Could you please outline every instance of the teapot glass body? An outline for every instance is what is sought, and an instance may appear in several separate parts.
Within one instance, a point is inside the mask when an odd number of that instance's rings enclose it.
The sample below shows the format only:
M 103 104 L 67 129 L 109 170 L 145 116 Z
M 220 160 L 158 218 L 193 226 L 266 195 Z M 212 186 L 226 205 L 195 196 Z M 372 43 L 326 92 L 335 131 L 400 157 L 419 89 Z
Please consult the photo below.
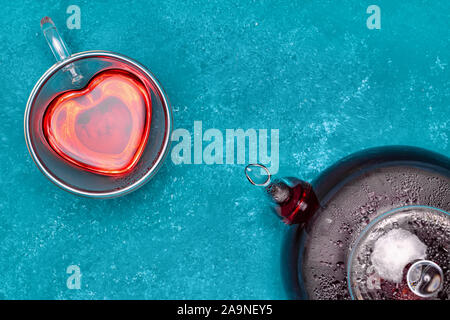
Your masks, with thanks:
M 428 226 L 432 228 L 439 228 L 439 235 L 436 239 L 426 234 L 418 235 L 429 248 L 435 246 L 439 242 L 443 266 L 445 282 L 438 293 L 430 298 L 449 299 L 450 289 L 448 284 L 449 276 L 449 264 L 450 226 L 448 212 L 450 212 L 450 160 L 444 156 L 418 148 L 397 146 L 369 149 L 355 154 L 343 159 L 322 173 L 312 184 L 313 193 L 318 202 L 317 208 L 302 219 L 296 216 L 291 219 L 301 222 L 293 225 L 284 242 L 282 258 L 287 271 L 283 272 L 286 288 L 293 299 L 403 299 L 396 291 L 401 286 L 397 284 L 392 285 L 392 294 L 374 294 L 381 291 L 369 291 L 366 296 L 356 295 L 348 274 L 353 272 L 351 255 L 361 235 L 375 221 L 387 213 L 401 209 L 426 208 L 433 212 L 443 212 L 443 218 L 438 222 L 442 225 Z M 373 274 L 365 274 L 357 280 L 367 284 Z M 427 220 L 432 220 L 429 214 L 422 223 L 429 224 Z M 406 221 L 405 225 L 408 229 L 412 222 Z M 404 298 L 417 296 L 405 294 Z M 289 182 L 299 180 L 285 179 Z M 295 188 L 295 182 L 289 186 Z M 426 249 L 429 256 L 431 249 Z M 375 271 L 375 278 L 380 276 Z M 309 203 L 315 203 L 313 198 Z

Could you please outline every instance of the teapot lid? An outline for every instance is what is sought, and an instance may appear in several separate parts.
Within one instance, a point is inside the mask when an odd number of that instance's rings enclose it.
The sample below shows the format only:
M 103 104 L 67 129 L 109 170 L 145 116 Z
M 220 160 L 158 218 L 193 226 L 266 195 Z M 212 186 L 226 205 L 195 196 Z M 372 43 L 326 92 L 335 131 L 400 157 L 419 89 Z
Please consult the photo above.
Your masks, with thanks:
M 439 299 L 446 299 L 450 289 L 449 269 L 450 261 L 449 245 L 450 233 L 450 215 L 446 212 L 437 208 L 422 206 L 407 206 L 392 210 L 382 215 L 373 221 L 365 228 L 356 241 L 350 253 L 347 265 L 349 292 L 353 299 L 383 299 L 406 300 Z

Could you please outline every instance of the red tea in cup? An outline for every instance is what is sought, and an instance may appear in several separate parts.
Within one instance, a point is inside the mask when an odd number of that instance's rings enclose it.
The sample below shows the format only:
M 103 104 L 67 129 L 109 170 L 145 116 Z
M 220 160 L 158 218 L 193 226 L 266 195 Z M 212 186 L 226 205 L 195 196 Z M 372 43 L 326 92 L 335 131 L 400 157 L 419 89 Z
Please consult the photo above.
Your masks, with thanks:
M 79 90 L 68 91 L 54 98 L 49 105 L 44 116 L 43 125 L 43 132 L 49 144 L 60 157 L 84 170 L 99 174 L 110 175 L 122 175 L 132 170 L 140 158 L 148 140 L 151 117 L 151 98 L 144 85 L 139 79 L 129 72 L 122 70 L 107 70 L 95 75 L 83 89 Z

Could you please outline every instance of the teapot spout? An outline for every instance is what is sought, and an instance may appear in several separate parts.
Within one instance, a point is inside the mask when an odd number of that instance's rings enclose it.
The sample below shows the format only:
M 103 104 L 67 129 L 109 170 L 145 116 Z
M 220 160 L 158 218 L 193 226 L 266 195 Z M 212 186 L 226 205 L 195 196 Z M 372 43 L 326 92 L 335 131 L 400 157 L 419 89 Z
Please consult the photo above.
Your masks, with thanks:
M 286 178 L 280 179 L 276 178 L 272 178 L 268 169 L 264 166 L 260 164 L 250 164 L 245 169 L 246 178 L 255 186 L 264 187 L 266 195 L 269 197 L 274 205 L 274 209 L 277 215 L 288 225 L 297 224 L 304 224 L 312 217 L 319 207 L 319 202 L 311 184 L 307 182 L 294 178 Z

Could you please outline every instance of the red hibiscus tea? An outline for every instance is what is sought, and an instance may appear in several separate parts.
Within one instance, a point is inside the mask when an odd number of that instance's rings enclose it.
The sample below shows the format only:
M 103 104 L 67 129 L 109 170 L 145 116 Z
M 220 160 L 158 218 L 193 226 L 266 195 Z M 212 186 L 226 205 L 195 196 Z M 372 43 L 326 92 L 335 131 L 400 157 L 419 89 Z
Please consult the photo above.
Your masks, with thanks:
M 138 78 L 129 72 L 122 70 L 106 70 L 93 77 L 83 89 L 65 92 L 52 100 L 45 113 L 43 123 L 43 131 L 48 143 L 58 155 L 66 161 L 84 170 L 99 174 L 110 175 L 122 175 L 132 170 L 140 158 L 148 140 L 151 115 L 151 98 L 144 85 Z

